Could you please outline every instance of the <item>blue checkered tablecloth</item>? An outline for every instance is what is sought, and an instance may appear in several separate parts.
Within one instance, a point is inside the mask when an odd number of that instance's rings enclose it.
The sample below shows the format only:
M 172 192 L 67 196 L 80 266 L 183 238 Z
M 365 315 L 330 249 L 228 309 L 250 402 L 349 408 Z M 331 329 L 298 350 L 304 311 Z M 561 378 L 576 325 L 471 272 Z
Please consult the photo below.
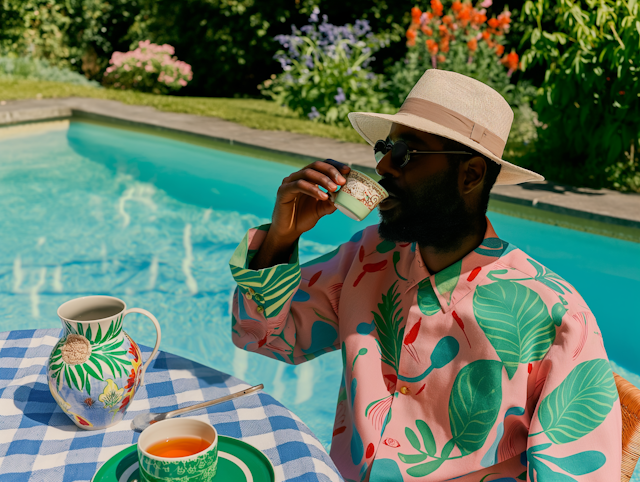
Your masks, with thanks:
M 100 466 L 112 456 L 138 440 L 139 433 L 130 429 L 130 420 L 138 414 L 147 411 L 165 412 L 194 403 L 213 399 L 249 387 L 244 381 L 181 357 L 160 351 L 146 372 L 144 385 L 140 387 L 122 422 L 105 430 L 85 431 L 78 429 L 56 404 L 48 388 L 46 370 L 48 356 L 61 334 L 61 329 L 0 332 L 0 482 L 28 482 L 89 481 Z M 276 481 L 342 481 L 338 471 L 320 442 L 299 418 L 265 392 L 251 395 L 195 412 L 192 417 L 211 422 L 220 434 L 243 440 L 262 450 L 275 466 Z M 152 350 L 141 345 L 144 360 Z

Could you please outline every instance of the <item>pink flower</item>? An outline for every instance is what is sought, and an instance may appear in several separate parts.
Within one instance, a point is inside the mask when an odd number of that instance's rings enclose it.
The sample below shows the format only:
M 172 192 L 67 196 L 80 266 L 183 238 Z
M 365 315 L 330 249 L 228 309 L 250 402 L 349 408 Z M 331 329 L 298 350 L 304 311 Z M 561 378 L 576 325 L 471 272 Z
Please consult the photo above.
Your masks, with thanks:
M 487 8 L 491 6 L 492 4 L 492 0 L 484 0 L 481 4 L 481 5 L 483 8 Z
M 147 63 L 145 67 L 145 70 L 148 72 L 153 72 L 154 70 L 153 65 L 151 63 Z
M 187 81 L 186 81 L 183 79 L 179 79 L 179 84 L 183 87 L 187 85 Z
M 397 448 L 401 446 L 400 445 L 398 441 L 392 438 L 386 438 L 383 442 L 384 444 L 393 448 Z

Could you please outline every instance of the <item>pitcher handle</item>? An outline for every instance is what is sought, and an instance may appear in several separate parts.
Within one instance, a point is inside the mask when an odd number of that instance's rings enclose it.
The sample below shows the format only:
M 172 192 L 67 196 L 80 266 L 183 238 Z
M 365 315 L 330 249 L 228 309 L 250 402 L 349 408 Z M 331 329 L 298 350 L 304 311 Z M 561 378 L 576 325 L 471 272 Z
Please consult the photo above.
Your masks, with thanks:
M 140 385 L 144 384 L 144 375 L 147 369 L 153 358 L 156 354 L 159 348 L 160 343 L 161 339 L 161 331 L 160 326 L 155 316 L 148 311 L 143 309 L 137 308 L 130 308 L 123 313 L 123 318 L 130 313 L 137 313 L 142 314 L 146 316 L 152 321 L 155 326 L 156 332 L 156 342 L 152 352 L 147 361 L 142 365 L 140 372 Z

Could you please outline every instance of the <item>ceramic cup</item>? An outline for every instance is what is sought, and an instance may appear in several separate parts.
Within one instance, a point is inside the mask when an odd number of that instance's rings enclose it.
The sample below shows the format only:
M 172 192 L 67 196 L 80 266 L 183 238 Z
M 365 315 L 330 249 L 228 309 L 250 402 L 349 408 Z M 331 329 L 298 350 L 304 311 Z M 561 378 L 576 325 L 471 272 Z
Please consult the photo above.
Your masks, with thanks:
M 216 473 L 218 460 L 218 436 L 214 427 L 208 423 L 193 419 L 185 418 L 175 418 L 154 423 L 143 431 L 138 440 L 137 449 L 140 473 L 143 482 L 211 482 Z M 203 439 L 211 444 L 204 450 L 191 456 L 167 458 L 151 455 L 146 451 L 153 445 L 171 438 L 181 438 L 183 437 L 195 437 Z
M 346 178 L 346 184 L 342 186 L 338 192 L 330 195 L 337 208 L 346 215 L 355 220 L 360 221 L 364 220 L 378 205 L 383 200 L 388 197 L 388 193 L 383 187 L 370 177 L 359 171 L 352 169 Z

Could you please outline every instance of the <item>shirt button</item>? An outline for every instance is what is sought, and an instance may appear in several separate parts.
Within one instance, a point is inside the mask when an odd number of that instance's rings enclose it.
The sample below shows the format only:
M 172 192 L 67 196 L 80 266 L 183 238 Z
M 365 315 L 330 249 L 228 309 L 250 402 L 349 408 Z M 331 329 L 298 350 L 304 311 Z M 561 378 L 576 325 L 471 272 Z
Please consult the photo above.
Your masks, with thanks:
M 408 387 L 404 386 L 402 387 L 401 387 L 400 391 L 403 395 L 407 395 L 410 394 L 410 391 Z
M 248 288 L 248 291 L 252 296 L 255 295 L 255 290 L 252 288 Z
M 264 311 L 264 307 L 262 306 L 258 306 L 256 309 L 256 310 L 258 313 L 262 313 Z

